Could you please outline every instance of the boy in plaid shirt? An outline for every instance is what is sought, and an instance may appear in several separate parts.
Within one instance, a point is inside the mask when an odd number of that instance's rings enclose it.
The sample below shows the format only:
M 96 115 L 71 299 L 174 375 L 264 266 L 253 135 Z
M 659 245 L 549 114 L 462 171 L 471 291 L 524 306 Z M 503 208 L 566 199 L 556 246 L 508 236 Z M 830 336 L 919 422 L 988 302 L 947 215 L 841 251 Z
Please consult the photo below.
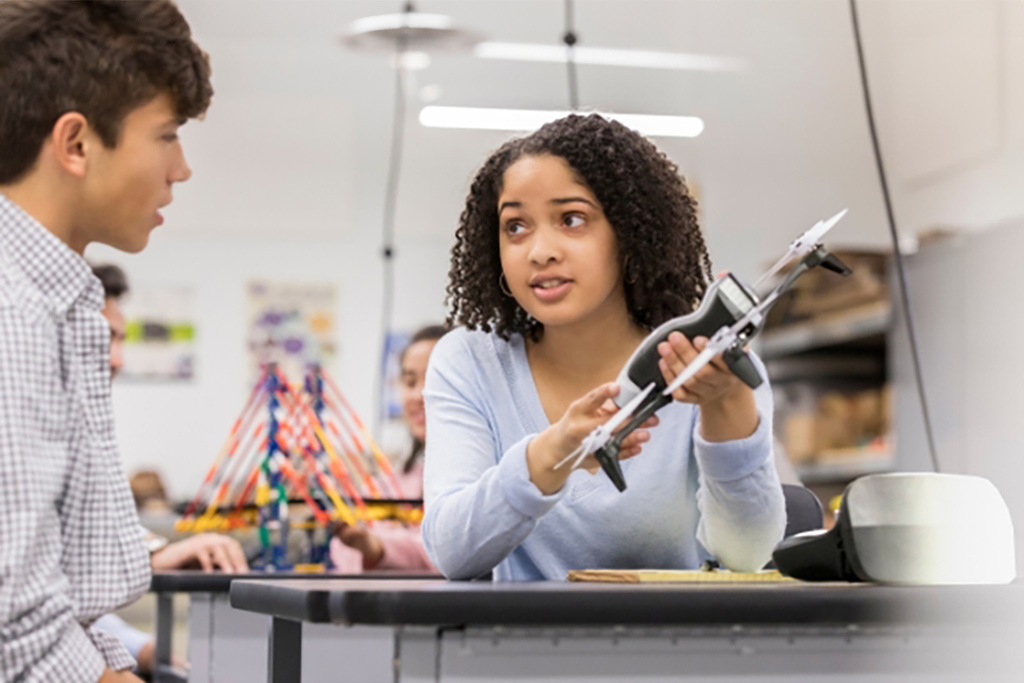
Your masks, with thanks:
M 95 1 L 7 0 L 0 2 L 0 293 L 0 681 L 131 681 L 132 658 L 116 640 L 91 625 L 99 616 L 137 598 L 148 587 L 150 564 L 115 442 L 110 394 L 109 328 L 101 313 L 104 291 L 81 255 L 88 244 L 97 241 L 131 253 L 140 251 L 162 219 L 158 210 L 171 201 L 172 185 L 191 176 L 176 134 L 181 124 L 204 113 L 212 96 L 208 58 L 193 41 L 187 23 L 170 0 Z

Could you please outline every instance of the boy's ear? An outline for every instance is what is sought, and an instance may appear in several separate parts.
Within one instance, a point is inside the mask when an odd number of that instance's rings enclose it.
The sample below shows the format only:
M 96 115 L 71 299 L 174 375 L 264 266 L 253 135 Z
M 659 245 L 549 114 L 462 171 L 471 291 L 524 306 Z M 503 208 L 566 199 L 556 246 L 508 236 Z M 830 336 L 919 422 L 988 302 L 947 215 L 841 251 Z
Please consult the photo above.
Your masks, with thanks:
M 91 130 L 87 120 L 81 113 L 72 111 L 64 114 L 59 118 L 52 129 L 51 138 L 52 147 L 55 159 L 63 170 L 79 178 L 85 175 L 87 164 L 87 155 L 90 146 L 99 142 Z

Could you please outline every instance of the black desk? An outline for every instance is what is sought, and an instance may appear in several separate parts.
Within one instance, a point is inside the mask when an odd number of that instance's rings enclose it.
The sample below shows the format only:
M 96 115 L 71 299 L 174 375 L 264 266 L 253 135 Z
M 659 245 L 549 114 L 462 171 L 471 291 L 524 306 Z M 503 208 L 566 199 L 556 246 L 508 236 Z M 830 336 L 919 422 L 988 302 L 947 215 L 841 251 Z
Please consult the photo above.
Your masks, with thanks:
M 422 572 L 398 571 L 375 571 L 354 575 L 326 574 L 270 573 L 255 572 L 244 574 L 205 573 L 201 571 L 180 570 L 156 573 L 152 576 L 150 591 L 156 594 L 155 664 L 154 683 L 180 683 L 188 679 L 183 673 L 171 666 L 173 640 L 174 598 L 176 594 L 190 594 L 196 602 L 210 603 L 203 606 L 209 612 L 226 606 L 226 597 L 234 580 L 243 579 L 258 583 L 301 579 L 308 583 L 343 578 L 351 580 L 381 580 L 402 579 L 439 580 L 440 576 Z M 196 666 L 192 680 L 203 680 L 201 668 Z M 264 637 L 256 644 L 258 648 L 264 647 Z M 214 649 L 211 642 L 209 649 Z
M 303 622 L 386 627 L 396 629 L 396 680 L 415 679 L 433 666 L 435 680 L 448 676 L 484 679 L 493 674 L 487 667 L 524 667 L 520 674 L 533 680 L 602 676 L 627 680 L 661 676 L 690 666 L 694 675 L 736 674 L 720 680 L 743 680 L 773 673 L 790 677 L 801 672 L 812 680 L 861 680 L 862 668 L 876 678 L 896 680 L 921 665 L 921 675 L 965 673 L 973 665 L 986 666 L 1003 645 L 992 635 L 1012 633 L 1024 612 L 1024 586 L 944 587 L 897 587 L 839 584 L 577 584 L 557 582 L 506 584 L 403 581 L 300 580 L 257 582 L 242 580 L 232 584 L 230 600 L 232 607 L 271 616 L 269 681 L 299 681 Z M 630 657 L 651 671 L 615 671 L 615 662 L 607 656 L 616 647 L 624 662 Z M 650 653 L 671 654 L 672 647 L 681 648 L 678 664 Z M 737 664 L 745 653 L 770 655 L 750 664 Z M 978 661 L 965 659 L 961 651 L 969 646 Z M 556 656 L 565 660 L 565 666 L 552 664 Z

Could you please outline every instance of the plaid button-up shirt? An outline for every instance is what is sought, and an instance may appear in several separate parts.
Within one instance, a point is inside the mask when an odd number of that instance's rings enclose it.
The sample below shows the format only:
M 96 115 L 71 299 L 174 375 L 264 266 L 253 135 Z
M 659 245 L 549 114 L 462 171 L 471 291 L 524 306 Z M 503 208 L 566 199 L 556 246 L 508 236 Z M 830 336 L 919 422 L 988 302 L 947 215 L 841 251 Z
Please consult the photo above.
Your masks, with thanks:
M 97 681 L 105 666 L 118 671 L 134 664 L 130 655 L 113 637 L 91 626 L 95 618 L 137 598 L 149 587 L 150 561 L 115 441 L 109 369 L 110 329 L 102 315 L 103 290 L 84 260 L 7 198 L 0 194 L 0 681 Z

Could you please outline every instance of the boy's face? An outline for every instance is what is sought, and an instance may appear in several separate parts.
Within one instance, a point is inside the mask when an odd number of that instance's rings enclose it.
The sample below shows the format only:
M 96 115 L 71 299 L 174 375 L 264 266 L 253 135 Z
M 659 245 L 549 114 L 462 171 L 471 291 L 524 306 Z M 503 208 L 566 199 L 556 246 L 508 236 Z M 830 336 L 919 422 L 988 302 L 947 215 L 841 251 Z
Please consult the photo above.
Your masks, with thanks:
M 94 133 L 90 134 L 90 151 L 87 170 L 83 178 L 79 219 L 89 234 L 88 239 L 131 253 L 140 251 L 147 245 L 150 232 L 164 221 L 158 210 L 171 202 L 173 184 L 187 180 L 191 175 L 177 135 L 179 123 L 168 95 L 161 95 L 129 113 L 124 120 L 117 145 L 112 149 L 105 148 Z

